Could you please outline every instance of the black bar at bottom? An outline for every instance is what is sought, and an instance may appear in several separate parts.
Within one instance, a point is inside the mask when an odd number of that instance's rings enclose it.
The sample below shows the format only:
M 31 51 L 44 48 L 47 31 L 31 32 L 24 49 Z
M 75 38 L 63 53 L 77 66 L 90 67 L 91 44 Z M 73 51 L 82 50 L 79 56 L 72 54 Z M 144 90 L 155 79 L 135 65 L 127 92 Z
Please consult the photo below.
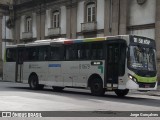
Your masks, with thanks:
M 21 118 L 28 117 L 160 117 L 160 111 L 0 111 L 0 117 L 23 117 Z

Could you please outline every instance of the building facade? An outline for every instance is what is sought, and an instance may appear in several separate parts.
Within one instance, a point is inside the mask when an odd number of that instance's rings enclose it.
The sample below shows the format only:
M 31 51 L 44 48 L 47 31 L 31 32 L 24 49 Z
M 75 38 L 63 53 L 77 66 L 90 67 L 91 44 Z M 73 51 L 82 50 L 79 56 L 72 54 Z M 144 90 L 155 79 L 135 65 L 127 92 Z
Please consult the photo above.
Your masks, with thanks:
M 39 40 L 51 38 L 65 37 L 66 38 L 75 38 L 98 37 L 111 35 L 126 34 L 132 34 L 145 36 L 156 40 L 157 47 L 158 67 L 160 67 L 160 12 L 160 0 L 12 0 L 11 2 L 5 3 L 0 3 L 0 49 L 1 47 L 0 56 L 1 54 L 0 60 L 2 65 L 5 47 L 7 44 L 24 43 L 30 42 L 38 39 Z

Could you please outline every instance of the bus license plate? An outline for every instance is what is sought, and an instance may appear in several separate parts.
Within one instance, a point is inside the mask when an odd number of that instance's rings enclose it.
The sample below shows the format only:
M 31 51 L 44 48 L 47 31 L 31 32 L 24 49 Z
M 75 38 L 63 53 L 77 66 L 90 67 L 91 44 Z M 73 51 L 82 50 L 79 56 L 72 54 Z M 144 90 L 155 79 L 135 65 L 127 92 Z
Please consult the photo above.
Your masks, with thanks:
M 150 85 L 145 85 L 145 88 L 150 88 Z

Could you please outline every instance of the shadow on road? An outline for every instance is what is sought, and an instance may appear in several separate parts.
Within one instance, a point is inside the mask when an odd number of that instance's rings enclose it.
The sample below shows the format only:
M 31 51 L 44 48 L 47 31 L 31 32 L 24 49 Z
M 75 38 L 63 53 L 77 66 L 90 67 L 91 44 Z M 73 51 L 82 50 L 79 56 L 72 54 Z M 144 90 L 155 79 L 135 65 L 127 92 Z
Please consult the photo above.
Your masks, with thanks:
M 74 99 L 89 101 L 101 102 L 106 101 L 116 102 L 132 104 L 139 105 L 151 106 L 156 107 L 160 107 L 160 99 L 155 99 L 149 96 L 147 97 L 143 97 L 143 94 L 142 97 L 141 96 L 137 97 L 135 95 L 129 94 L 128 96 L 121 98 L 117 97 L 116 95 L 111 93 L 112 94 L 105 92 L 107 93 L 103 96 L 92 96 L 90 93 L 90 91 L 81 90 L 73 89 L 64 89 L 63 91 L 59 92 L 54 91 L 51 89 L 36 90 L 32 90 L 28 88 L 30 87 L 8 87 L 8 88 L 13 90 L 15 91 L 22 92 L 26 92 L 37 93 L 41 95 L 44 94 L 51 95 L 55 95 L 59 96 L 68 97 Z M 97 100 L 99 101 L 96 101 Z

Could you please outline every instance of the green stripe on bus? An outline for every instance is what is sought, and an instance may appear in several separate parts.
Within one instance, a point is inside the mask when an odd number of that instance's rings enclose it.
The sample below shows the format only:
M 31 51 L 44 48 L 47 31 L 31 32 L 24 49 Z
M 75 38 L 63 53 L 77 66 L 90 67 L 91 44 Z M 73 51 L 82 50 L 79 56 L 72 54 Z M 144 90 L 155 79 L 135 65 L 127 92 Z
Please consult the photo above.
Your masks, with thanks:
M 147 83 L 153 83 L 157 81 L 157 77 L 142 77 L 135 74 L 134 77 L 136 78 L 138 82 Z
M 84 39 L 84 42 L 89 42 L 100 41 L 104 41 L 106 39 L 104 38 L 88 38 Z
M 101 72 L 102 75 L 104 71 L 103 69 L 103 66 L 98 66 L 98 70 L 99 68 Z

